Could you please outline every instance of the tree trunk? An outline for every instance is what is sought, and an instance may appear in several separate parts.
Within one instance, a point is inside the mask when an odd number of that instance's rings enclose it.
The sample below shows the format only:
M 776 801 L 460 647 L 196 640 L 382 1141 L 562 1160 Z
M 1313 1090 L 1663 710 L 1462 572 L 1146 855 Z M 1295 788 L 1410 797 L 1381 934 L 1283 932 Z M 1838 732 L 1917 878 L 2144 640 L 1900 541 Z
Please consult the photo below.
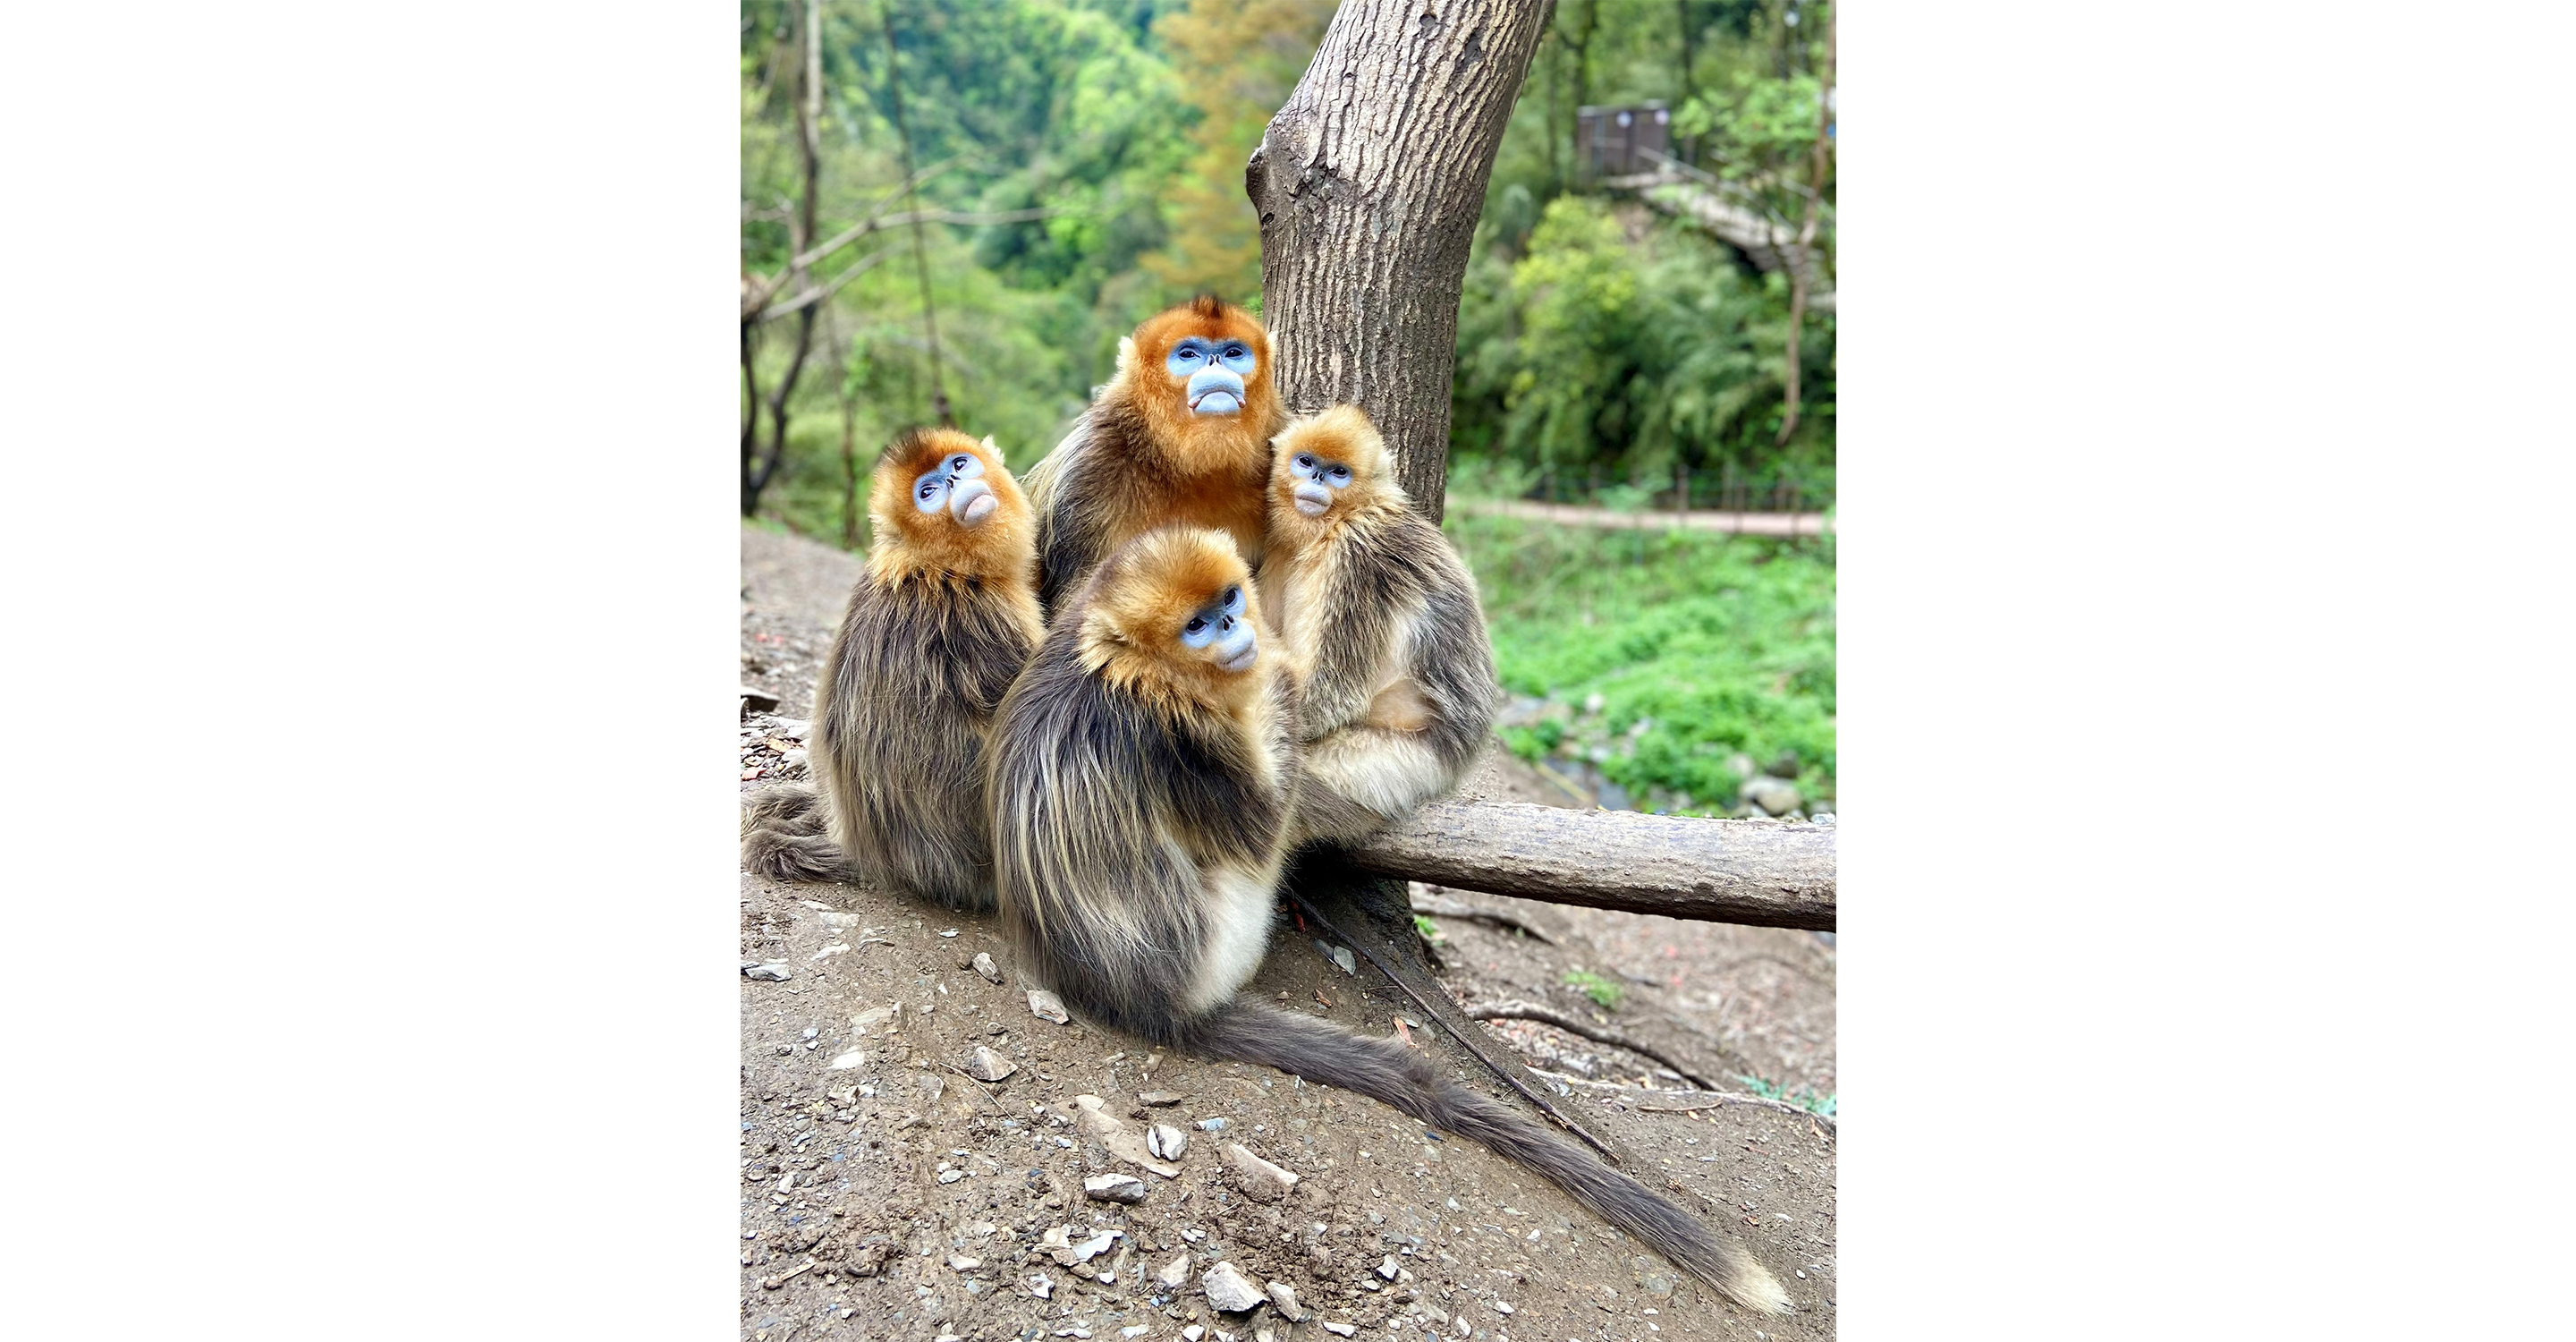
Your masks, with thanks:
M 1835 22 L 1828 11 L 1825 72 L 1821 81 L 1815 117 L 1815 138 L 1811 153 L 1811 179 L 1795 254 L 1788 257 L 1793 287 L 1786 354 L 1784 389 L 1785 415 L 1775 443 L 1786 444 L 1799 422 L 1801 394 L 1800 339 L 1809 296 L 1819 276 L 1821 257 L 1815 245 L 1822 195 L 1827 177 L 1829 148 L 1826 132 L 1829 123 L 1826 99 L 1833 81 Z
M 1273 335 L 1277 390 L 1291 415 L 1351 402 L 1366 410 L 1397 454 L 1401 484 L 1434 522 L 1443 515 L 1457 321 L 1465 264 L 1499 141 L 1537 44 L 1548 5 L 1533 0 L 1343 0 L 1313 60 L 1246 163 L 1246 190 L 1260 220 L 1265 319 Z M 1405 883 L 1358 872 L 1333 848 L 1304 853 L 1285 887 L 1354 942 L 1469 1051 L 1545 1109 L 1534 1079 L 1446 997 L 1421 960 Z
M 1290 414 L 1312 413 L 1337 403 L 1357 403 L 1375 421 L 1398 456 L 1402 484 L 1428 518 L 1443 512 L 1457 321 L 1465 263 L 1499 141 L 1539 36 L 1543 4 L 1489 0 L 1344 0 L 1307 71 L 1269 125 L 1246 167 L 1246 190 L 1260 218 L 1265 319 L 1273 335 L 1278 390 Z

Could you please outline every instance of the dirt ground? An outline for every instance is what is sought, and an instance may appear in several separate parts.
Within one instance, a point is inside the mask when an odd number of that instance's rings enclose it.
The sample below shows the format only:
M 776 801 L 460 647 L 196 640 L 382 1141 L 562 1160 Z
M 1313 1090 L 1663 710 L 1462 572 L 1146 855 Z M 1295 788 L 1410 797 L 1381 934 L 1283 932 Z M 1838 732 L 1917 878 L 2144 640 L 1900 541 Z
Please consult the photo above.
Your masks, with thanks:
M 1681 921 L 1416 887 L 1416 906 L 1451 901 L 1497 917 L 1432 916 L 1444 983 L 1463 1004 L 1531 1003 L 1627 1037 L 1721 1087 L 1711 1095 L 1644 1055 L 1524 1019 L 1489 1026 L 1558 1086 L 1581 1118 L 1651 1168 L 1629 1168 L 1746 1245 L 1790 1290 L 1798 1315 L 1763 1319 L 1734 1308 L 1519 1168 L 1369 1101 L 1266 1069 L 1152 1052 L 1130 1037 L 1036 1016 L 999 925 L 850 885 L 778 883 L 742 876 L 742 1335 L 759 1342 L 812 1337 L 1298 1342 L 1328 1338 L 1597 1342 L 1662 1338 L 1831 1338 L 1835 1328 L 1834 1122 L 1748 1092 L 1746 1074 L 1790 1095 L 1834 1093 L 1834 949 L 1813 934 Z M 745 793 L 801 771 L 799 739 L 815 673 L 859 561 L 811 541 L 744 529 L 744 685 L 780 696 L 778 710 L 744 714 Z M 1499 1083 L 1362 961 L 1348 973 L 1285 917 L 1252 989 L 1374 1035 L 1405 1031 L 1461 1082 L 1500 1094 Z M 1205 1274 L 1227 1263 L 1258 1293 L 1275 1281 L 1293 1291 L 1301 1322 L 1273 1302 L 1231 1313 L 1211 1304 Z M 1234 1143 L 1302 1177 L 1277 1203 L 1253 1201 L 1222 1159 Z M 1114 1152 L 1152 1123 L 1178 1128 L 1188 1140 L 1170 1179 Z M 1498 753 L 1466 794 L 1547 803 L 1549 790 Z M 1085 1178 L 1132 1174 L 1146 1187 L 1135 1205 L 1086 1197 Z M 971 1077 L 979 1046 L 1013 1069 L 993 1083 Z M 1606 1009 L 1564 982 L 1580 969 L 1617 1005 Z M 1080 1123 L 1080 1095 L 1106 1102 Z M 998 983 L 972 964 L 987 954 Z

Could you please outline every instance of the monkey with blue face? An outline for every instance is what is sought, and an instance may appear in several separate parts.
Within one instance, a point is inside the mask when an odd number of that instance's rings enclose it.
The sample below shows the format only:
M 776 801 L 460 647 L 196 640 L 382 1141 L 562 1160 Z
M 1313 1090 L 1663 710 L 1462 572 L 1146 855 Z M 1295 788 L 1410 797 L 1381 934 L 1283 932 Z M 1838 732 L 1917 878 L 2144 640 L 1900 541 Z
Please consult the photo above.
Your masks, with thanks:
M 1253 315 L 1210 294 L 1150 317 L 1121 342 L 1116 373 L 1068 436 L 1028 474 L 1028 487 L 1039 518 L 1039 600 L 1049 612 L 1107 555 L 1135 536 L 1165 525 L 1192 525 L 1223 531 L 1248 563 L 1259 560 L 1264 534 L 1262 491 L 1270 469 L 1270 439 L 1285 421 L 1272 378 L 1272 353 L 1267 331 Z
M 1305 763 L 1296 821 L 1296 840 L 1355 841 L 1391 824 L 1456 786 L 1481 753 L 1501 696 L 1474 580 L 1438 527 L 1413 509 L 1400 484 L 1394 456 L 1365 414 L 1355 406 L 1337 406 L 1289 425 L 1275 438 L 1266 552 L 1259 571 L 1265 613 L 1301 682 L 1299 727 Z
M 747 807 L 743 858 L 749 870 L 788 879 L 856 879 L 966 912 L 992 908 L 989 810 L 985 802 L 983 745 L 996 707 L 1044 633 L 1034 593 L 1034 528 L 1028 504 L 992 442 L 941 429 L 912 431 L 888 447 L 875 470 L 869 502 L 873 534 L 867 571 L 855 587 L 817 685 L 808 760 L 818 788 L 792 786 L 766 790 Z
M 1043 642 L 997 712 L 990 747 L 995 891 L 1000 914 L 1033 978 L 1097 1023 L 1216 1058 L 1262 1064 L 1366 1096 L 1441 1130 L 1467 1137 L 1542 1174 L 1584 1205 L 1750 1309 L 1788 1313 L 1790 1300 L 1759 1263 L 1682 1210 L 1506 1105 L 1440 1077 L 1422 1054 L 1392 1038 L 1370 1038 L 1243 994 L 1268 947 L 1300 779 L 1296 692 L 1282 654 L 1252 616 L 1261 594 L 1229 534 L 1177 526 L 1150 532 L 1113 551 L 1055 611 Z

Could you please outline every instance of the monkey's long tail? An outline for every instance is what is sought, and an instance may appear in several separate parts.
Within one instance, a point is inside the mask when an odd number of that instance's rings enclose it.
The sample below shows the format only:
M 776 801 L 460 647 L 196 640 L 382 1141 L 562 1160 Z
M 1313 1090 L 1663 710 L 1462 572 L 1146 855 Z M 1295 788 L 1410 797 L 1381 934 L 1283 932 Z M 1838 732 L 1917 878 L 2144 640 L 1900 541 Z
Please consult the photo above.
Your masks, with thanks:
M 810 785 L 788 784 L 765 789 L 751 795 L 743 810 L 742 862 L 746 871 L 776 879 L 815 881 L 847 880 L 850 872 L 843 852 L 829 834 L 828 817 L 821 795 Z
M 1189 1026 L 1183 1043 L 1225 1058 L 1268 1065 L 1377 1099 L 1436 1128 L 1463 1135 L 1542 1174 L 1579 1202 L 1748 1309 L 1777 1315 L 1792 1312 L 1792 1302 L 1773 1276 L 1736 1244 L 1715 1235 L 1685 1211 L 1500 1102 L 1440 1079 L 1424 1057 L 1393 1039 L 1370 1039 L 1318 1020 L 1239 998 Z

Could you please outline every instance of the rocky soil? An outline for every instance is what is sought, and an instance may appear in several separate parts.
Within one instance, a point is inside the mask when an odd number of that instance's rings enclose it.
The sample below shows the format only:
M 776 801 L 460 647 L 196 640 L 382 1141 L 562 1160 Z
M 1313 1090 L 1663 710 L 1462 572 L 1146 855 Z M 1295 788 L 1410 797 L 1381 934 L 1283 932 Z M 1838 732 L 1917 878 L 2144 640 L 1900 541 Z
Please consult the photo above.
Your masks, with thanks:
M 1034 999 L 994 921 L 910 903 L 862 886 L 778 883 L 742 876 L 742 1335 L 761 1342 L 810 1337 L 1299 1342 L 1330 1337 L 1606 1342 L 1610 1339 L 1831 1337 L 1835 1328 L 1833 1120 L 1755 1093 L 1832 1094 L 1834 950 L 1813 934 L 1668 920 L 1417 887 L 1449 990 L 1472 1008 L 1528 1006 L 1661 1057 L 1525 1019 L 1490 1025 L 1569 1097 L 1583 1120 L 1634 1156 L 1629 1170 L 1744 1242 L 1786 1284 L 1801 1313 L 1777 1320 L 1738 1311 L 1519 1168 L 1370 1101 L 1266 1069 L 1158 1053 Z M 744 791 L 801 773 L 802 713 L 857 560 L 804 540 L 745 529 L 744 684 L 782 702 L 744 715 Z M 1286 916 L 1252 989 L 1371 1034 L 1402 1033 L 1461 1082 L 1500 1094 L 1500 1084 L 1362 961 L 1349 970 Z M 1468 791 L 1498 799 L 1551 802 L 1547 784 L 1497 752 Z

